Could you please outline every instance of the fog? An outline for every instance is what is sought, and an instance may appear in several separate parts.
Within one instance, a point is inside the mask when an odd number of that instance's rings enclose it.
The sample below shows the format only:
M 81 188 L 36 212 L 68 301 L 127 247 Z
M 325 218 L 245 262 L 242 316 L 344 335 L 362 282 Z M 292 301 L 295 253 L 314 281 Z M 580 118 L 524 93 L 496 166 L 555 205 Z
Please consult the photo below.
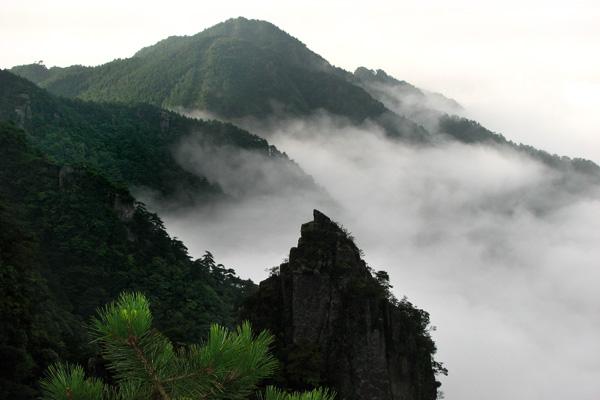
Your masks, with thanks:
M 321 191 L 315 185 L 313 179 L 304 172 L 297 164 L 292 162 L 277 150 L 271 147 L 265 151 L 257 151 L 253 149 L 242 149 L 234 146 L 214 143 L 213 135 L 203 135 L 203 132 L 195 132 L 182 140 L 177 144 L 174 156 L 180 165 L 185 169 L 206 178 L 211 182 L 218 184 L 223 191 L 234 199 L 243 199 L 247 201 L 252 197 L 267 198 L 271 196 L 303 196 L 308 193 L 323 197 Z
M 318 113 L 307 119 L 276 119 L 262 125 L 261 133 L 293 159 L 327 191 L 334 201 L 323 202 L 318 190 L 295 190 L 278 171 L 268 172 L 269 165 L 260 166 L 262 176 L 275 176 L 271 189 L 249 190 L 257 183 L 255 161 L 242 157 L 236 169 L 209 166 L 200 161 L 207 153 L 197 149 L 185 153 L 184 165 L 196 154 L 198 172 L 209 172 L 210 178 L 238 196 L 238 200 L 208 207 L 161 213 L 170 232 L 184 241 L 195 257 L 210 249 L 219 261 L 237 270 L 240 275 L 259 281 L 267 276 L 265 269 L 280 264 L 298 239 L 300 224 L 310 220 L 313 207 L 319 209 L 352 231 L 370 266 L 388 271 L 397 297 L 405 295 L 418 306 L 430 312 L 439 349 L 437 358 L 445 364 L 451 373 L 442 379 L 446 399 L 499 399 L 597 399 L 600 392 L 600 296 L 598 289 L 600 282 L 600 200 L 598 189 L 509 149 L 444 141 L 434 146 L 416 147 L 388 140 L 375 124 L 354 126 L 345 120 Z M 573 181 L 586 188 L 574 194 L 564 184 Z

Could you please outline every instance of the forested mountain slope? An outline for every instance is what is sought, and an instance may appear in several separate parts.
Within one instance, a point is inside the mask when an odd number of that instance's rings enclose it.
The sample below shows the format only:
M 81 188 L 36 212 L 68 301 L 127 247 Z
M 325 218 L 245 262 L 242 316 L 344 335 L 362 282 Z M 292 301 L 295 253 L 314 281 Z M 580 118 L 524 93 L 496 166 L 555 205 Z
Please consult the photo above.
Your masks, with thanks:
M 0 313 L 4 322 L 0 325 L 0 398 L 34 399 L 37 391 L 37 381 L 45 367 L 58 359 L 82 362 L 85 366 L 94 352 L 85 333 L 84 323 L 97 307 L 107 302 L 125 289 L 142 291 L 152 300 L 157 326 L 175 341 L 198 341 L 205 335 L 210 323 L 218 322 L 231 327 L 235 320 L 235 307 L 254 285 L 238 278 L 233 271 L 215 263 L 209 252 L 199 260 L 191 260 L 183 243 L 167 235 L 159 218 L 145 209 L 124 189 L 115 186 L 102 177 L 86 169 L 63 166 L 51 162 L 27 144 L 25 133 L 13 125 L 0 122 L 0 299 Z
M 360 122 L 368 119 L 380 121 L 392 136 L 404 136 L 422 140 L 427 134 L 422 127 L 390 111 L 380 102 L 374 99 L 364 90 L 350 81 L 351 74 L 330 64 L 321 57 L 308 49 L 304 44 L 268 22 L 236 18 L 223 22 L 192 36 L 171 37 L 143 49 L 130 58 L 116 60 L 97 67 L 72 66 L 65 68 L 47 68 L 37 64 L 14 67 L 12 71 L 59 95 L 97 101 L 143 102 L 167 108 L 182 108 L 190 110 L 207 110 L 225 118 L 250 116 L 262 118 L 277 113 L 288 115 L 305 115 L 321 109 Z
M 262 118 L 284 116 L 303 116 L 322 110 L 358 123 L 369 121 L 376 122 L 392 137 L 408 139 L 418 142 L 433 142 L 445 137 L 468 143 L 502 144 L 526 153 L 553 167 L 600 175 L 600 168 L 589 161 L 556 156 L 526 145 L 516 144 L 472 121 L 456 116 L 463 109 L 457 102 L 440 94 L 425 91 L 389 75 L 382 70 L 372 71 L 362 67 L 351 73 L 332 65 L 301 42 L 269 22 L 240 18 L 224 21 L 193 36 L 173 36 L 140 50 L 131 58 L 115 60 L 97 67 L 72 66 L 64 68 L 54 67 L 49 69 L 39 64 L 16 66 L 12 71 L 59 95 L 97 101 L 114 101 L 126 103 L 147 103 L 167 108 L 180 108 L 184 110 L 205 110 L 225 119 L 248 117 Z
M 385 107 L 361 89 L 346 82 L 344 78 L 336 75 L 335 68 L 296 39 L 267 22 L 239 18 L 226 21 L 193 36 L 171 37 L 141 50 L 130 59 L 118 60 L 94 68 L 78 67 L 45 69 L 38 65 L 18 67 L 12 70 L 57 94 L 91 100 L 134 102 L 145 102 L 159 106 L 209 110 L 226 117 L 237 117 L 247 115 L 265 116 L 279 103 L 284 111 L 295 113 L 305 113 L 317 108 L 325 108 L 332 112 L 355 118 L 373 117 L 385 112 Z
M 178 157 L 178 150 L 189 141 L 210 153 L 225 157 L 243 153 L 273 164 L 284 173 L 286 178 L 301 188 L 315 189 L 314 182 L 294 163 L 265 140 L 227 123 L 192 119 L 145 104 L 127 105 L 96 103 L 57 97 L 46 92 L 30 82 L 7 71 L 0 71 L 0 120 L 12 120 L 25 130 L 31 143 L 57 162 L 65 164 L 83 164 L 93 168 L 113 182 L 133 187 L 143 187 L 154 191 L 165 197 L 176 198 L 181 202 L 190 200 L 197 201 L 222 196 L 224 192 L 217 179 L 207 178 L 207 172 L 191 167 Z M 255 178 L 258 182 L 264 179 L 258 171 Z M 203 165 L 208 172 L 210 165 Z

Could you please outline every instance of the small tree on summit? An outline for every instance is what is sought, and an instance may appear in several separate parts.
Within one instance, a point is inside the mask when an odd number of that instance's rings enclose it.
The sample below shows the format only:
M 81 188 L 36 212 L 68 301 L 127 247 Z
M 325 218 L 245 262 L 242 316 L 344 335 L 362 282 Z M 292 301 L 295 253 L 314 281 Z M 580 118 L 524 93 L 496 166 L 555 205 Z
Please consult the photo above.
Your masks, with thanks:
M 260 380 L 272 375 L 277 365 L 276 360 L 268 353 L 273 337 L 265 331 L 254 336 L 249 323 L 245 323 L 232 332 L 218 325 L 212 325 L 207 341 L 202 345 L 191 345 L 177 350 L 168 338 L 152 328 L 152 317 L 147 299 L 139 293 L 124 293 L 114 302 L 99 311 L 98 317 L 92 321 L 91 334 L 99 345 L 113 375 L 117 382 L 115 386 L 110 386 L 95 378 L 86 377 L 82 367 L 68 364 L 53 365 L 48 369 L 47 376 L 41 383 L 45 400 L 138 400 L 245 399 L 254 393 Z M 287 393 L 269 386 L 259 397 L 265 400 L 333 400 L 334 394 L 326 390 L 319 389 L 305 393 Z

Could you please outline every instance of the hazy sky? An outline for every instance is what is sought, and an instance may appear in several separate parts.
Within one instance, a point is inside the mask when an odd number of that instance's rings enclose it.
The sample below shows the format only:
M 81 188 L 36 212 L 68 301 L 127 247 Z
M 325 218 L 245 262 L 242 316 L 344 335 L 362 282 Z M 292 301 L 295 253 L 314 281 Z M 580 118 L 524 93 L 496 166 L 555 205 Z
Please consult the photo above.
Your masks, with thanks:
M 95 64 L 130 56 L 138 49 L 171 35 L 193 34 L 230 17 L 242 16 L 269 20 L 301 40 L 335 65 L 351 70 L 361 65 L 381 69 L 424 88 L 441 92 L 456 99 L 467 107 L 468 113 L 488 127 L 514 140 L 521 141 L 558 153 L 586 157 L 600 163 L 600 19 L 600 1 L 503 0 L 494 2 L 478 0 L 339 1 L 335 0 L 273 1 L 136 1 L 3 0 L 0 9 L 0 66 L 5 67 L 42 60 L 48 65 Z

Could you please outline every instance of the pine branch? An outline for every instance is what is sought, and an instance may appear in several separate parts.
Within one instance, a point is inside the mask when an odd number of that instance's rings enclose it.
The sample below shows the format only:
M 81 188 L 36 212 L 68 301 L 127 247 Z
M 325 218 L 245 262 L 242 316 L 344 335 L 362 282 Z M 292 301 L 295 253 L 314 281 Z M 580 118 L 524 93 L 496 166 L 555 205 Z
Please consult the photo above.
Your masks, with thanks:
M 128 340 L 128 344 L 133 348 L 137 356 L 143 364 L 145 369 L 149 375 L 153 383 L 154 388 L 157 390 L 163 400 L 171 400 L 170 396 L 167 393 L 155 369 L 152 365 L 150 361 L 145 356 L 143 351 L 138 344 L 138 340 L 136 336 L 131 336 Z
M 54 366 L 49 369 L 48 376 L 42 383 L 45 400 L 146 400 L 150 398 L 163 400 L 182 399 L 217 400 L 245 400 L 253 393 L 260 381 L 272 375 L 278 362 L 268 351 L 274 337 L 265 331 L 255 335 L 247 321 L 232 332 L 218 325 L 211 326 L 209 337 L 204 345 L 192 345 L 176 351 L 168 338 L 151 328 L 152 317 L 147 299 L 139 293 L 130 294 L 124 293 L 113 303 L 100 310 L 97 318 L 92 321 L 92 333 L 117 381 L 117 387 L 109 388 L 96 379 L 86 378 L 81 367 L 65 365 Z M 305 393 L 285 393 L 273 388 L 267 388 L 265 400 L 333 400 L 334 395 L 326 390 L 317 390 Z

